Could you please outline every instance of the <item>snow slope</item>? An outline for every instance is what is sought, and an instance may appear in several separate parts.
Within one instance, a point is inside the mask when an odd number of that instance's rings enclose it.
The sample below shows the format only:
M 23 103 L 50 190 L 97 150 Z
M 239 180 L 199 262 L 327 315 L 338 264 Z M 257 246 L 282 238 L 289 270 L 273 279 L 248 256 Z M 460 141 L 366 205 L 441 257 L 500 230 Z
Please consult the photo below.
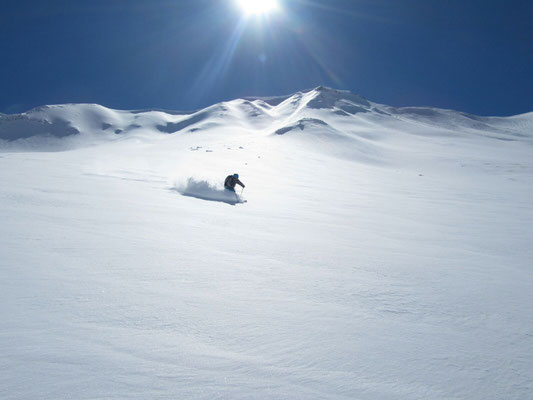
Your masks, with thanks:
M 374 103 L 352 93 L 320 87 L 280 98 L 237 99 L 191 113 L 156 110 L 119 111 L 88 104 L 45 106 L 18 115 L 0 115 L 0 325 L 0 398 L 5 399 L 440 399 L 524 399 L 533 398 L 533 248 L 533 113 L 504 118 L 482 117 L 437 108 L 397 108 Z M 248 203 L 235 203 L 222 188 L 224 176 L 238 171 L 246 187 L 242 194 Z

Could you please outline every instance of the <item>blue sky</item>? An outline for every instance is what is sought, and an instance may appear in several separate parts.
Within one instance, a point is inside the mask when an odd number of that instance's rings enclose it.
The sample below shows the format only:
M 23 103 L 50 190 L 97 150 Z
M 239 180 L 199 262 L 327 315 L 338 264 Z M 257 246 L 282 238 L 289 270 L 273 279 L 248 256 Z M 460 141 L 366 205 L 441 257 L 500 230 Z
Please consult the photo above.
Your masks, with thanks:
M 3 0 L 0 19 L 0 113 L 22 112 L 37 105 L 76 102 L 91 102 L 118 109 L 156 108 L 190 110 L 238 97 L 280 95 L 320 85 L 351 90 L 373 101 L 397 106 L 424 105 L 455 109 L 481 115 L 508 115 L 533 111 L 533 1 L 425 0 L 279 0 L 281 10 L 268 15 L 245 17 L 235 0 L 140 0 L 45 1 Z

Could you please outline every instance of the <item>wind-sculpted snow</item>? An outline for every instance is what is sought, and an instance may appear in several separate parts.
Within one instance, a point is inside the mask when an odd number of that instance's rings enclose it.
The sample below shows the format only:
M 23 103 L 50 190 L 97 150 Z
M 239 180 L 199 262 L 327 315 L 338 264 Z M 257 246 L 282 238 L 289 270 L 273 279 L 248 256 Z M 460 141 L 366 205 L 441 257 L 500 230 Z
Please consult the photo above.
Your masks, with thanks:
M 221 202 L 233 205 L 243 202 L 242 198 L 235 192 L 223 188 L 204 180 L 197 180 L 191 177 L 184 183 L 176 183 L 173 189 L 185 196 L 192 197 L 203 200 Z
M 169 133 L 174 133 L 185 129 L 193 125 L 197 124 L 206 120 L 209 118 L 210 114 L 205 112 L 200 112 L 187 117 L 181 121 L 177 122 L 168 122 L 164 125 L 157 125 L 157 129 L 162 132 Z
M 428 107 L 401 107 L 379 106 L 379 112 L 386 113 L 387 117 L 381 120 L 388 125 L 396 124 L 398 128 L 412 134 L 418 129 L 413 126 L 424 127 L 429 136 L 437 130 L 453 132 L 453 136 L 459 134 L 463 136 L 470 135 L 481 136 L 490 139 L 505 140 L 509 141 L 518 140 L 532 141 L 533 135 L 531 128 L 533 126 L 533 113 L 507 117 L 485 117 L 451 110 Z
M 472 135 L 505 141 L 521 140 L 531 142 L 533 138 L 533 113 L 510 117 L 482 117 L 456 111 L 427 107 L 392 107 L 371 102 L 354 93 L 322 87 L 300 92 L 291 95 L 269 98 L 245 98 L 217 104 L 195 112 L 155 110 L 140 110 L 128 111 L 114 110 L 95 104 L 69 104 L 38 107 L 25 113 L 10 115 L 0 115 L 0 149 L 34 151 L 53 150 L 87 146 L 114 140 L 117 135 L 125 136 L 193 133 L 197 134 L 235 129 L 245 129 L 250 132 L 276 132 L 279 136 L 295 130 L 312 129 L 315 134 L 327 139 L 339 138 L 345 134 L 354 135 L 361 131 L 361 137 L 371 138 L 367 131 L 377 126 L 400 132 L 422 136 L 463 135 Z M 78 137 L 75 141 L 70 137 Z
M 137 133 L 141 131 L 156 134 L 161 132 L 172 133 L 213 116 L 216 113 L 202 112 L 196 114 L 188 115 L 181 112 L 168 112 L 156 110 L 126 111 L 114 110 L 95 104 L 67 104 L 63 105 L 42 106 L 21 114 L 7 115 L 0 116 L 0 140 L 15 142 L 10 147 L 17 145 L 24 147 L 27 142 L 20 140 L 35 137 L 64 138 L 77 135 L 87 138 L 87 142 L 93 143 L 96 138 L 105 141 L 111 139 L 118 134 L 126 134 Z M 77 144 L 83 146 L 83 141 L 79 140 Z
M 339 109 L 349 114 L 356 114 L 360 112 L 364 113 L 369 111 L 368 109 L 371 105 L 368 101 L 361 96 L 352 93 L 348 91 L 343 91 L 330 89 L 328 88 L 320 87 L 315 90 L 316 94 L 307 104 L 308 107 L 312 109 Z
M 273 107 L 277 106 L 293 96 L 294 95 L 287 95 L 283 96 L 263 97 L 245 97 L 244 100 L 246 100 L 256 102 L 260 102 L 271 107 Z
M 303 131 L 307 127 L 330 127 L 327 123 L 321 120 L 312 118 L 305 118 L 300 120 L 296 123 L 276 130 L 275 134 L 279 135 L 283 135 L 293 130 L 298 130 Z
M 244 100 L 242 103 L 237 105 L 237 107 L 242 113 L 243 117 L 248 118 L 256 118 L 265 115 L 266 111 L 271 108 L 264 103 L 260 102 L 255 103 L 247 100 Z
M 26 119 L 22 124 L 22 118 L 18 116 L 5 116 L 0 118 L 0 139 L 11 141 L 14 140 L 28 138 L 34 136 L 40 136 L 63 137 L 79 133 L 79 130 L 71 125 L 70 121 L 58 119 L 54 119 L 50 121 L 37 119 Z

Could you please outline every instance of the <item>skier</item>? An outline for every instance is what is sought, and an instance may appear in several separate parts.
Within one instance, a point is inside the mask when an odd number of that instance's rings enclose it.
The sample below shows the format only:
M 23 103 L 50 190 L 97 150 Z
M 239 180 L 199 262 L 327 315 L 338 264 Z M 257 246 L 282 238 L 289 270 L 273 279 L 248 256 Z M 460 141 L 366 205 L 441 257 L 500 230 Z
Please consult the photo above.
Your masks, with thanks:
M 239 175 L 236 173 L 232 175 L 228 175 L 225 180 L 224 185 L 225 188 L 234 192 L 236 184 L 241 185 L 244 189 L 245 185 L 239 180 Z

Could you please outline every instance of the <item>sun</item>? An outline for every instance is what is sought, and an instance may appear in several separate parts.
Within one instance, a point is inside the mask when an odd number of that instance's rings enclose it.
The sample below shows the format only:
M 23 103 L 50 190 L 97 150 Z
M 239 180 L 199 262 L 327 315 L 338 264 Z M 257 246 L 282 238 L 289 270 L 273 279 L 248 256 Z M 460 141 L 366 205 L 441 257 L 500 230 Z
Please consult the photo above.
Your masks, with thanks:
M 279 5 L 277 0 L 236 0 L 246 15 L 251 15 L 256 14 L 256 15 L 269 13 L 278 9 Z

